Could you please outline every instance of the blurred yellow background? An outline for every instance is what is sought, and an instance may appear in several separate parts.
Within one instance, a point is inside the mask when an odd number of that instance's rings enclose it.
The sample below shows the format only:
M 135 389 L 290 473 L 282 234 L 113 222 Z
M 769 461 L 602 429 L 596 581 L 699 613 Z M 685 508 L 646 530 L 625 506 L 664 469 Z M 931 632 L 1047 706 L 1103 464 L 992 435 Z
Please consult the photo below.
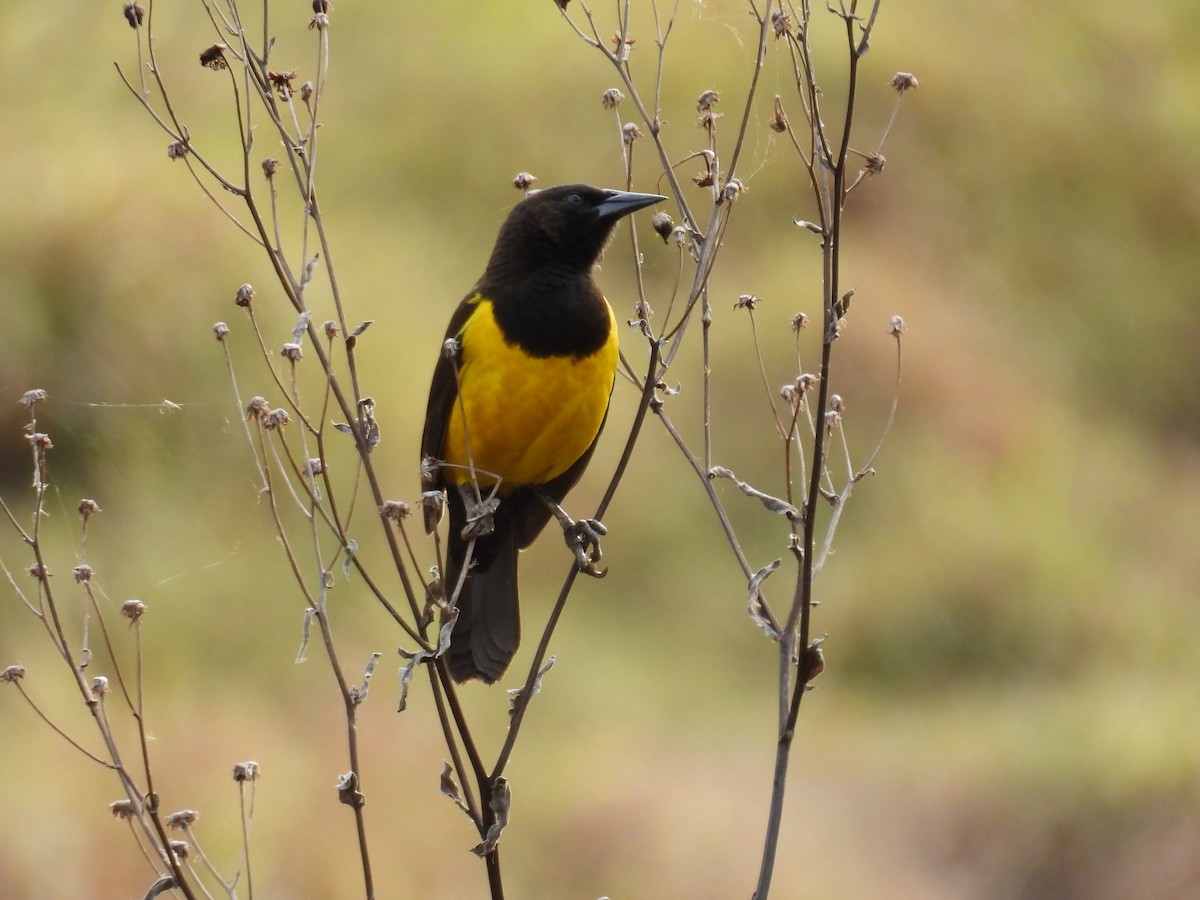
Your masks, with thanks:
M 817 591 L 828 666 L 802 708 L 774 894 L 778 898 L 1175 898 L 1200 894 L 1200 604 L 1198 411 L 1200 57 L 1195 3 L 983 4 L 885 2 L 862 74 L 856 148 L 872 150 L 895 97 L 886 82 L 899 69 L 919 76 L 884 149 L 889 165 L 851 198 L 843 281 L 858 292 L 834 363 L 851 449 L 861 463 L 882 426 L 894 382 L 890 316 L 908 320 L 900 417 L 871 478 L 857 488 Z M 157 786 L 165 809 L 198 808 L 205 851 L 228 872 L 240 847 L 233 764 L 251 758 L 263 766 L 251 844 L 256 892 L 265 897 L 360 897 L 352 820 L 333 788 L 346 763 L 340 702 L 319 647 L 294 666 L 304 613 L 261 500 L 212 323 L 228 320 L 242 395 L 275 395 L 233 292 L 246 281 L 277 344 L 295 324 L 263 258 L 202 196 L 110 65 L 136 72 L 135 39 L 116 2 L 3 6 L 0 216 L 0 492 L 29 522 L 31 469 L 18 398 L 30 387 L 49 391 L 38 421 L 54 442 L 46 539 L 59 598 L 77 611 L 78 498 L 98 500 L 86 550 L 113 613 L 130 597 L 143 599 L 147 708 Z M 559 661 L 532 707 L 509 772 L 516 807 L 502 846 L 510 897 L 748 897 L 753 889 L 768 802 L 775 727 L 775 650 L 745 616 L 745 584 L 693 474 L 653 419 L 607 519 L 609 578 L 578 585 L 552 648 Z M 359 353 L 384 435 L 375 457 L 390 496 L 416 499 L 419 431 L 429 375 L 448 314 L 480 271 L 523 169 L 542 180 L 622 185 L 616 119 L 599 104 L 615 73 L 571 32 L 550 2 L 452 6 L 357 1 L 335 7 L 318 179 L 350 320 L 374 319 Z M 714 459 L 765 490 L 781 492 L 780 458 L 738 294 L 754 293 L 772 382 L 791 380 L 791 315 L 819 312 L 817 243 L 791 220 L 813 215 L 802 169 L 765 121 L 791 78 L 781 46 L 771 46 L 739 174 L 747 183 L 714 275 Z M 380 897 L 480 897 L 487 888 L 468 821 L 436 790 L 443 755 L 426 691 L 396 715 L 399 637 L 357 580 L 339 574 L 330 609 L 348 677 L 356 681 L 372 651 L 385 654 L 361 715 L 362 775 Z M 121 795 L 115 778 L 65 745 L 6 684 L 0 694 L 0 892 L 7 898 L 142 896 L 153 875 L 106 804 Z M 677 159 L 703 146 L 693 107 L 701 90 L 721 91 L 721 147 L 729 149 L 749 78 L 755 26 L 741 2 L 681 0 L 664 70 L 665 139 Z M 226 76 L 195 64 L 212 37 L 198 3 L 160 3 L 155 10 L 158 61 L 192 137 L 222 166 L 238 162 Z M 98 749 L 95 729 L 37 623 L 6 586 L 0 602 L 0 665 L 27 665 L 26 688 L 77 741 Z M 513 673 L 522 669 L 569 560 L 550 534 L 522 560 L 526 642 Z M 720 486 L 753 567 L 784 555 L 785 526 L 726 484 Z M 637 396 L 619 383 L 605 441 L 570 507 L 593 508 L 621 449 Z M 316 53 L 307 4 L 275 9 L 276 64 L 311 79 Z M 463 690 L 489 755 L 504 737 L 506 695 L 473 684 Z M 664 309 L 677 263 L 638 217 L 650 301 Z M 598 276 L 621 319 L 632 314 L 628 239 L 623 230 Z M 667 408 L 692 440 L 697 437 L 698 357 L 686 352 L 671 376 L 684 390 Z M 836 27 L 816 13 L 827 111 L 845 87 Z M 653 34 L 644 15 L 635 20 L 634 73 L 651 96 Z M 0 557 L 28 591 L 27 551 L 5 527 Z M 648 139 L 635 144 L 636 190 L 660 187 Z M 359 541 L 385 572 L 365 505 Z M 787 564 L 767 584 L 782 607 L 791 575 Z M 121 652 L 133 649 L 125 621 L 112 617 Z M 255 156 L 279 155 L 264 124 Z M 318 321 L 329 317 L 327 295 L 314 288 Z M 638 361 L 645 355 L 632 331 L 624 347 Z

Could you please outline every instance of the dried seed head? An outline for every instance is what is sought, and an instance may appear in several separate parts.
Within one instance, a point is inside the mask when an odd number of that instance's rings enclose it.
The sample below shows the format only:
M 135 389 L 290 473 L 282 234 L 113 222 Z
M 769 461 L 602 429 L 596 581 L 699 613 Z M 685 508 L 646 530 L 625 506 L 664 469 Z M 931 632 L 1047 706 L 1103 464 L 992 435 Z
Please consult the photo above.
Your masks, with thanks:
M 235 764 L 233 771 L 233 778 L 237 783 L 257 781 L 260 776 L 260 765 L 255 761 L 246 761 Z
M 915 89 L 919 86 L 919 82 L 916 76 L 911 73 L 903 72 L 897 72 L 892 78 L 889 83 L 891 87 L 901 94 L 910 89 Z
M 121 612 L 124 616 L 135 622 L 145 615 L 149 608 L 141 601 L 136 599 L 129 599 L 122 605 Z
M 100 696 L 106 695 L 111 691 L 108 678 L 102 675 L 99 675 L 93 678 L 92 687 L 92 692 Z
M 301 100 L 306 104 L 310 102 L 313 96 L 315 88 L 312 80 L 304 82 L 301 86 L 300 91 Z
M 227 45 L 223 43 L 215 43 L 200 53 L 200 64 L 205 67 L 215 70 L 222 70 L 227 68 L 227 63 L 223 54 L 225 49 L 227 49 Z
M 380 513 L 383 518 L 398 521 L 408 518 L 411 513 L 411 509 L 408 503 L 402 500 L 387 500 L 380 506 Z
M 644 299 L 640 299 L 634 303 L 635 322 L 640 321 L 648 321 L 653 315 L 653 310 L 648 301 Z
M 145 9 L 136 2 L 127 2 L 123 9 L 123 14 L 131 28 L 136 29 L 142 25 L 145 14 Z
M 24 678 L 26 674 L 26 668 L 22 665 L 18 664 L 14 664 L 6 667 L 0 674 L 0 682 L 10 683 Z
M 632 121 L 622 126 L 622 138 L 624 143 L 630 144 L 642 136 L 642 132 L 638 125 Z
M 697 126 L 711 135 L 716 125 L 716 120 L 724 115 L 713 111 L 707 111 L 700 116 L 697 121 Z
M 831 410 L 839 414 L 844 412 L 845 408 L 845 404 L 843 399 L 840 394 L 835 394 L 830 395 L 829 404 Z
M 293 342 L 283 344 L 280 351 L 282 356 L 292 362 L 298 362 L 303 356 L 302 344 Z
M 268 412 L 262 420 L 264 427 L 269 430 L 281 428 L 290 423 L 290 417 L 287 411 L 282 408 L 276 408 Z
M 332 320 L 328 320 L 323 323 L 323 330 L 326 337 L 331 340 L 337 336 L 340 332 L 340 328 L 337 322 Z
M 46 433 L 37 432 L 32 434 L 25 435 L 26 439 L 29 441 L 36 451 L 43 452 L 53 448 L 52 442 Z
M 611 39 L 619 62 L 627 62 L 636 40 L 627 36 L 622 46 L 621 37 L 619 33 L 614 33 Z
M 882 173 L 886 163 L 886 157 L 876 151 L 872 151 L 865 156 L 864 168 L 868 175 L 876 175 Z
M 185 157 L 189 152 L 189 147 L 185 141 L 179 140 L 168 145 L 167 152 L 168 158 L 173 161 Z
M 238 288 L 235 297 L 235 305 L 245 308 L 250 306 L 251 301 L 255 295 L 255 291 L 251 284 L 245 283 Z
M 187 841 L 181 840 L 170 840 L 168 845 L 173 856 L 180 860 L 188 859 L 190 851 L 190 847 Z
M 606 90 L 602 96 L 602 105 L 604 109 L 615 109 L 621 102 L 624 98 L 624 94 L 617 88 L 613 87 Z
M 785 11 L 776 9 L 771 16 L 772 27 L 774 34 L 777 39 L 786 35 L 790 32 L 791 24 L 791 17 Z
M 432 532 L 442 517 L 446 501 L 446 494 L 440 490 L 423 491 L 420 501 L 423 513 L 423 519 L 427 532 Z M 427 457 L 422 462 L 422 477 L 425 478 L 426 461 L 434 462 Z
M 710 89 L 702 92 L 699 96 L 697 102 L 697 111 L 702 113 L 711 111 L 720 100 L 719 92 Z
M 741 179 L 733 178 L 727 181 L 722 190 L 722 196 L 725 201 L 731 203 L 736 201 L 740 196 L 748 190 L 740 180 Z
M 38 403 L 47 400 L 47 392 L 43 389 L 32 389 L 25 392 L 18 401 L 19 404 L 27 408 L 32 408 Z
M 136 815 L 136 809 L 132 801 L 128 799 L 123 799 L 109 803 L 109 808 L 112 815 L 117 818 L 126 820 L 131 819 Z
M 190 809 L 184 809 L 172 813 L 167 816 L 165 824 L 172 830 L 185 830 L 194 824 L 198 819 L 200 815 L 198 811 Z
M 36 563 L 27 567 L 26 571 L 29 576 L 40 580 L 44 580 L 53 576 L 52 571 L 45 565 Z
M 711 172 L 704 172 L 692 177 L 692 181 L 698 186 L 704 188 L 711 187 L 714 182 L 714 178 Z
M 796 380 L 795 384 L 797 389 L 801 394 L 805 394 L 820 383 L 820 376 L 815 374 L 803 373 Z
M 888 333 L 893 336 L 897 337 L 909 329 L 902 317 L 896 315 L 891 318 L 889 325 Z
M 73 568 L 73 572 L 74 578 L 77 583 L 82 583 L 89 582 L 94 574 L 94 570 L 89 564 L 82 564 Z
M 675 227 L 673 220 L 669 214 L 664 211 L 658 211 L 651 217 L 651 224 L 654 231 L 667 243 Z
M 102 511 L 98 504 L 95 500 L 86 498 L 80 501 L 78 508 L 79 513 L 85 521 L 93 514 Z
M 291 97 L 294 92 L 292 82 L 298 74 L 297 70 L 282 72 L 268 71 L 268 80 L 277 93 L 279 99 L 286 101 Z
M 513 179 L 513 187 L 519 190 L 526 191 L 532 188 L 534 184 L 539 180 L 533 173 L 523 171 L 518 173 Z
M 754 294 L 741 294 L 733 306 L 733 310 L 746 309 L 753 311 L 760 299 Z
M 809 321 L 807 315 L 803 312 L 798 312 L 793 317 L 791 321 L 791 330 L 794 332 L 798 332 L 807 326 Z
M 330 24 L 329 16 L 325 13 L 317 13 L 310 21 L 308 25 L 309 30 L 326 30 Z M 306 102 L 311 95 L 311 89 L 309 95 L 303 98 Z
M 788 120 L 785 113 L 781 108 L 777 108 L 771 117 L 768 121 L 768 125 L 771 130 L 778 133 L 786 132 L 788 125 Z
M 261 420 L 265 418 L 270 409 L 268 401 L 264 398 L 260 396 L 256 396 L 251 399 L 246 408 L 246 420 Z
M 303 469 L 303 474 L 307 477 L 314 477 L 325 473 L 325 462 L 320 458 L 311 458 L 305 461 Z
M 263 160 L 261 165 L 265 177 L 269 179 L 279 172 L 281 168 L 281 164 L 278 159 L 272 157 L 268 157 Z
M 453 360 L 458 356 L 460 348 L 458 340 L 454 338 L 448 338 L 443 342 L 442 349 L 442 354 L 445 358 Z

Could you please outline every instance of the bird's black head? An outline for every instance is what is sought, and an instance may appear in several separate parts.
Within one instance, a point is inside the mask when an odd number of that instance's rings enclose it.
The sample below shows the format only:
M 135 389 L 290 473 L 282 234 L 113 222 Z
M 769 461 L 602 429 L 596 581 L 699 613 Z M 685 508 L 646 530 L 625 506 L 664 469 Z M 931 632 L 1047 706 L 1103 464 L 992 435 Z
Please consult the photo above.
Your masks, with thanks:
M 597 188 L 580 183 L 548 188 L 531 194 L 511 211 L 499 234 L 488 268 L 489 274 L 500 276 L 514 269 L 527 272 L 543 268 L 566 269 L 583 274 L 588 273 L 599 257 L 616 224 L 623 216 L 667 198 L 654 194 L 643 194 Z

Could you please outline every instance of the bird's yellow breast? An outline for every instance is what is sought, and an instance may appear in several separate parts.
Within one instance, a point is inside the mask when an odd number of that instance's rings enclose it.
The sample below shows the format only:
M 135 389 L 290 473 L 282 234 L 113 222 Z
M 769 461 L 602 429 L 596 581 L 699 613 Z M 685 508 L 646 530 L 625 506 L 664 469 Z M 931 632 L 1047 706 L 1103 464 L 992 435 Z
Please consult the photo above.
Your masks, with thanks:
M 497 323 L 489 300 L 477 298 L 475 310 L 458 336 L 461 345 L 458 396 L 448 420 L 443 459 L 452 465 L 443 469 L 443 476 L 451 483 L 469 482 L 472 464 L 481 484 L 493 484 L 499 477 L 502 490 L 522 485 L 543 484 L 562 474 L 581 457 L 596 437 L 604 421 L 618 363 L 618 343 L 615 319 L 609 308 L 609 338 L 597 353 L 581 358 L 569 356 L 533 357 L 506 340 Z

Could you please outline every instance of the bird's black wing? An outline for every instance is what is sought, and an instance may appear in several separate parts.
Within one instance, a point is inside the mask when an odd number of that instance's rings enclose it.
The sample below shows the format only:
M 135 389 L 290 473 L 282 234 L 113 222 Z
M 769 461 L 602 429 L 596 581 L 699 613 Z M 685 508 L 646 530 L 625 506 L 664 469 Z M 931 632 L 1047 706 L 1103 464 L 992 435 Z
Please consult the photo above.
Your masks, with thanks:
M 426 469 L 423 462 L 427 459 L 442 460 L 447 425 L 455 407 L 458 395 L 458 379 L 456 375 L 456 366 L 460 366 L 460 359 L 447 356 L 444 344 L 446 340 L 456 337 L 477 308 L 475 301 L 479 294 L 474 290 L 463 299 L 450 320 L 432 377 L 421 444 L 422 474 L 422 490 L 438 490 L 446 484 L 438 468 Z M 437 523 L 426 520 L 426 529 L 431 533 Z

